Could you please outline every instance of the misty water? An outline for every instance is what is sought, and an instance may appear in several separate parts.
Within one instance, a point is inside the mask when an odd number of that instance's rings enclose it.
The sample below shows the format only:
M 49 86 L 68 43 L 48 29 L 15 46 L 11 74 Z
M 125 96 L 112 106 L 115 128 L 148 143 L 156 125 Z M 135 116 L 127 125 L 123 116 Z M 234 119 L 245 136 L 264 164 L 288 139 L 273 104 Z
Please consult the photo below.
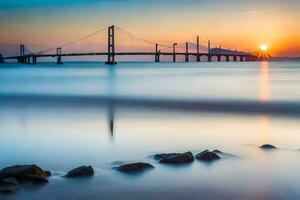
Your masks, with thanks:
M 50 183 L 40 187 L 27 186 L 13 194 L 0 196 L 0 199 L 123 199 L 299 199 L 300 135 L 300 89 L 300 62 L 206 63 L 120 63 L 112 68 L 98 62 L 70 62 L 58 66 L 53 63 L 44 63 L 35 65 L 9 64 L 0 64 L 0 168 L 17 164 L 36 164 L 54 173 L 49 179 Z M 218 149 L 238 156 L 238 158 L 225 158 L 210 164 L 196 161 L 189 165 L 175 166 L 161 165 L 150 156 L 156 153 L 181 152 L 191 151 L 195 154 L 207 149 Z M 122 163 L 130 163 L 139 161 L 148 162 L 154 165 L 156 169 L 137 175 L 126 175 L 112 169 Z M 95 177 L 72 180 L 61 177 L 68 171 L 82 165 L 92 165 L 95 170 Z M 272 144 L 280 148 L 273 151 L 264 151 L 257 147 L 266 143 Z M 270 104 L 273 106 L 265 112 L 261 108 Z M 187 109 L 180 104 L 194 102 Z M 208 110 L 203 101 L 212 102 Z M 283 113 L 273 112 L 279 106 Z M 194 104 L 202 106 L 193 109 Z M 227 107 L 219 106 L 225 102 Z M 112 121 L 114 128 L 109 127 Z

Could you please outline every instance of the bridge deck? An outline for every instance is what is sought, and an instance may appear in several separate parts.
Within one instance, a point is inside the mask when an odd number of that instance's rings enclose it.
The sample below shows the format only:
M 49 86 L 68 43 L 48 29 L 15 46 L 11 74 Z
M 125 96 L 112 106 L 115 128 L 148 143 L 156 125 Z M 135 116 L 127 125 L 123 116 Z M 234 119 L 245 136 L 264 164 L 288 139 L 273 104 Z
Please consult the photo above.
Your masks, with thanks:
M 88 53 L 74 53 L 64 54 L 66 53 L 58 54 L 32 54 L 21 56 L 17 56 L 3 57 L 3 59 L 17 59 L 27 57 L 37 57 L 35 58 L 44 57 L 55 57 L 62 56 L 60 57 L 79 56 L 106 56 L 109 54 L 106 52 L 92 52 Z M 236 53 L 232 54 L 220 53 L 222 54 L 214 53 L 198 53 L 200 54 L 194 53 L 188 53 L 176 52 L 175 55 L 179 55 L 200 56 L 252 56 L 248 54 Z M 120 56 L 141 55 L 139 56 L 146 55 L 152 55 L 154 56 L 158 53 L 154 52 L 116 52 L 115 54 L 116 56 Z M 173 53 L 169 52 L 160 52 L 159 55 L 172 56 L 175 54 Z

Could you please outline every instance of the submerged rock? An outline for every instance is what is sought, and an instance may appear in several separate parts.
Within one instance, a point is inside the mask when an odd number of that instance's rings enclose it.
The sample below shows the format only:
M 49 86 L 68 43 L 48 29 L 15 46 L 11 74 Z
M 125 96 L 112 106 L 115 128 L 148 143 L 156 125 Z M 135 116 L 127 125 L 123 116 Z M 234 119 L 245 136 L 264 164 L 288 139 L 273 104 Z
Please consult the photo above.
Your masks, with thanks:
M 186 153 L 182 153 L 176 154 L 178 153 L 170 154 L 157 154 L 159 155 L 163 155 L 159 162 L 159 163 L 170 164 L 181 164 L 190 163 L 194 161 L 194 157 L 192 153 L 190 152 L 184 152 Z
M 207 150 L 204 151 L 200 153 L 195 156 L 196 159 L 202 161 L 213 161 L 221 159 L 222 158 L 218 155 L 217 154 L 217 153 Z
M 92 167 L 90 166 L 82 166 L 77 168 L 76 168 L 68 172 L 64 177 L 70 178 L 81 177 L 91 176 L 94 175 L 94 171 Z
M 260 148 L 266 150 L 276 149 L 278 148 L 270 144 L 265 144 L 261 146 L 260 147 Z
M 147 170 L 155 168 L 154 167 L 154 166 L 148 163 L 137 162 L 139 163 L 134 163 L 122 165 L 116 168 L 116 170 L 117 170 L 124 173 L 136 173 L 143 172 Z

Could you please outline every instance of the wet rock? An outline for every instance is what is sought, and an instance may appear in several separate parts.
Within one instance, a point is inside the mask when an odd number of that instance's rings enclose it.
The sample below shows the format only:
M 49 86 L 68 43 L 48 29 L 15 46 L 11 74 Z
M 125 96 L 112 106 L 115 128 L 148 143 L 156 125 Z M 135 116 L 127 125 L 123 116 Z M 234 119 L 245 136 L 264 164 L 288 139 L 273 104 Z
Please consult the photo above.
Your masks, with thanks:
M 45 173 L 46 173 L 48 177 L 52 175 L 53 174 L 49 171 L 45 171 Z
M 267 150 L 277 149 L 278 148 L 270 144 L 265 144 L 259 147 L 262 149 Z
M 207 150 L 204 151 L 200 153 L 195 156 L 196 159 L 202 161 L 213 161 L 221 159 L 219 155 L 218 155 L 214 152 Z
M 126 173 L 138 173 L 143 172 L 147 170 L 152 169 L 155 167 L 148 163 L 144 163 L 140 162 L 138 163 L 134 163 L 122 165 L 117 168 L 116 169 L 121 172 Z
M 92 167 L 90 166 L 82 166 L 77 168 L 76 168 L 68 172 L 64 177 L 70 178 L 81 177 L 85 177 L 94 175 L 94 171 Z
M 18 189 L 19 189 L 19 183 L 17 179 L 15 178 L 2 178 L 4 179 L 0 179 L 0 193 L 11 193 Z
M 10 186 L 0 186 L 0 193 L 12 193 L 16 190 L 12 187 Z
M 154 159 L 157 160 L 165 159 L 169 157 L 176 156 L 180 155 L 180 153 L 161 153 L 163 154 L 158 154 L 154 155 Z
M 36 165 L 16 165 L 14 166 L 6 167 L 0 171 L 0 179 L 5 182 L 5 180 L 13 180 L 12 178 L 16 179 L 18 183 L 27 182 L 35 182 L 37 179 L 42 180 L 47 180 L 48 174 L 50 173 L 48 173 Z
M 194 161 L 194 157 L 192 153 L 191 152 L 187 152 L 178 154 L 177 153 L 172 155 L 173 154 L 162 154 L 165 155 L 164 158 L 162 158 L 159 162 L 159 163 L 170 164 L 183 164 L 190 163 Z M 169 156 L 166 155 L 171 155 Z
M 10 177 L 8 178 L 4 178 L 0 180 L 0 186 L 3 185 L 1 186 L 6 185 L 12 185 L 16 186 L 19 185 L 19 181 L 15 178 L 14 177 Z
M 34 175 L 27 174 L 29 175 L 24 176 L 23 180 L 26 180 L 27 182 L 31 182 L 31 183 L 36 185 L 39 184 L 44 184 L 50 182 L 47 180 L 48 179 L 42 176 Z

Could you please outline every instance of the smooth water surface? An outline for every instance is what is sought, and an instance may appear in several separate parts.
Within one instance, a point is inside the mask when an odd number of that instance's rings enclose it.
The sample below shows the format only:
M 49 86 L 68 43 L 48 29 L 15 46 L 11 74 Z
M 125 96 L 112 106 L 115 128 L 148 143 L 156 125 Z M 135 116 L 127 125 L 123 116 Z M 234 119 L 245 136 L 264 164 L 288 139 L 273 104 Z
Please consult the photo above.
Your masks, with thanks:
M 2 64 L 0 70 L 0 168 L 16 164 L 29 164 L 34 163 L 53 172 L 50 183 L 41 187 L 26 187 L 11 195 L 0 196 L 0 199 L 150 199 L 300 199 L 299 182 L 300 152 L 299 115 L 291 115 L 274 116 L 270 113 L 237 113 L 220 110 L 216 112 L 198 110 L 194 112 L 169 108 L 161 109 L 141 106 L 112 104 L 108 102 L 100 104 L 90 104 L 79 98 L 87 96 L 108 97 L 135 97 L 163 99 L 200 101 L 204 99 L 221 101 L 232 100 L 243 102 L 251 101 L 264 102 L 285 102 L 293 106 L 300 103 L 300 62 L 244 63 L 125 63 L 119 64 L 113 69 L 109 69 L 102 63 L 66 63 L 58 68 L 55 64 L 43 63 L 35 66 L 15 64 Z M 211 164 L 196 161 L 189 165 L 172 167 L 160 164 L 151 157 L 154 153 L 191 151 L 195 154 L 206 149 L 217 149 L 239 156 L 238 158 L 226 158 Z M 119 164 L 138 161 L 148 162 L 154 165 L 155 169 L 139 175 L 124 175 L 112 169 Z M 60 177 L 69 170 L 81 165 L 92 165 L 96 172 L 94 178 L 70 180 Z M 257 147 L 266 143 L 274 144 L 280 149 L 273 151 L 263 151 Z M 30 102 L 30 96 L 37 96 L 54 96 L 47 102 L 36 98 Z M 74 101 L 54 100 L 59 96 L 72 96 Z M 21 95 L 29 97 L 25 101 Z M 111 131 L 111 122 L 114 127 Z

